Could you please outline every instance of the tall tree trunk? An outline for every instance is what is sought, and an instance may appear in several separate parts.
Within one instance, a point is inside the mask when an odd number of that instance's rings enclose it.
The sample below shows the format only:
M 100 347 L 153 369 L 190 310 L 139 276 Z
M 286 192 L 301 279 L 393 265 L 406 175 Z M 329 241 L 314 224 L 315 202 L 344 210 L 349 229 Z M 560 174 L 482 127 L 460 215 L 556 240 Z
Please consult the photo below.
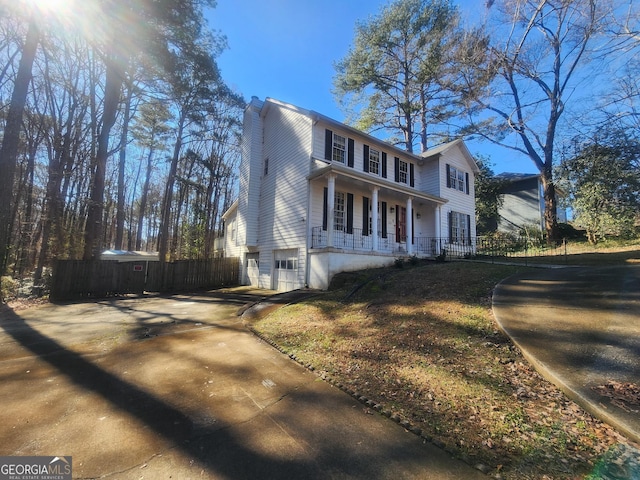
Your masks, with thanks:
M 129 211 L 129 215 L 130 219 L 128 232 L 127 249 L 129 251 L 136 250 L 134 241 L 138 240 L 137 239 L 137 233 L 134 229 L 134 219 L 136 218 L 135 211 L 135 200 L 142 168 L 142 162 L 140 158 L 137 163 L 138 167 L 136 171 L 136 175 L 132 186 L 130 190 L 130 196 L 128 205 Z
M 108 145 L 111 129 L 115 123 L 123 77 L 117 66 L 117 59 L 113 58 L 107 61 L 103 116 L 102 121 L 102 127 L 98 136 L 98 141 L 87 217 L 87 222 L 85 226 L 85 241 L 83 258 L 87 260 L 98 258 L 102 249 L 104 200 L 104 193 L 107 157 L 108 157 Z
M 427 102 L 425 93 L 423 87 L 420 92 L 420 108 L 421 128 L 420 132 L 421 142 L 421 153 L 425 152 L 428 148 L 427 129 Z
M 5 273 L 9 256 L 11 234 L 13 225 L 11 221 L 12 215 L 13 185 L 18 153 L 22 120 L 28 89 L 32 76 L 32 68 L 40 38 L 40 33 L 34 21 L 30 21 L 12 95 L 0 153 L 0 275 Z
M 145 180 L 141 197 L 138 219 L 138 223 L 135 247 L 137 251 L 141 250 L 142 244 L 142 240 L 143 224 L 147 207 L 147 202 L 150 184 L 152 164 L 154 154 L 153 137 L 152 138 L 151 146 L 147 158 L 147 162 Z
M 171 164 L 166 183 L 161 213 L 159 237 L 158 242 L 159 258 L 161 262 L 167 261 L 167 256 L 169 244 L 169 228 L 171 220 L 171 210 L 173 199 L 173 191 L 175 183 L 178 162 L 182 144 L 182 137 L 184 128 L 184 124 L 186 120 L 184 113 L 181 113 L 181 117 L 179 121 L 176 141 L 172 158 Z
M 561 241 L 557 219 L 557 204 L 555 184 L 553 180 L 551 163 L 549 161 L 541 173 L 543 189 L 543 194 L 545 207 L 544 212 L 544 218 L 545 228 L 547 235 L 547 243 L 550 245 L 557 245 Z
M 126 149 L 128 138 L 128 131 L 133 93 L 133 86 L 129 83 L 127 86 L 127 94 L 125 100 L 125 108 L 121 135 L 118 174 L 116 225 L 115 250 L 122 250 L 123 244 L 125 216 L 125 177 L 126 155 Z
M 29 151 L 26 177 L 27 189 L 25 197 L 26 206 L 24 219 L 25 229 L 23 233 L 22 244 L 22 248 L 19 254 L 18 267 L 18 272 L 19 276 L 23 276 L 25 268 L 30 268 L 29 259 L 30 247 L 32 243 L 30 239 L 34 236 L 34 225 L 32 225 L 33 215 L 33 200 L 34 182 L 35 160 L 37 147 L 33 146 Z

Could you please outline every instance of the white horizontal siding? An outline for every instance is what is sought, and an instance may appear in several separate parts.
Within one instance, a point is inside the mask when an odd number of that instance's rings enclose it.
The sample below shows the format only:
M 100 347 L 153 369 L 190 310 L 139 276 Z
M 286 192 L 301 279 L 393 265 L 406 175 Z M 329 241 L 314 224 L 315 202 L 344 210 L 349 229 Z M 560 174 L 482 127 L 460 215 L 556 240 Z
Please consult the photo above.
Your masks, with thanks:
M 442 192 L 441 188 L 440 165 L 437 160 L 429 160 L 425 159 L 423 166 L 418 169 L 420 171 L 417 174 L 416 188 L 426 193 L 437 196 L 441 196 Z
M 269 170 L 267 175 L 263 176 L 260 193 L 259 210 L 260 225 L 259 238 L 261 252 L 270 252 L 283 249 L 300 248 L 299 269 L 299 287 L 304 285 L 304 273 L 306 253 L 307 223 L 307 176 L 310 168 L 311 148 L 311 119 L 295 111 L 285 108 L 270 108 L 264 120 L 264 158 L 269 158 Z M 260 261 L 260 275 L 271 276 L 273 271 L 273 256 L 269 261 Z
M 476 236 L 475 208 L 474 173 L 467 159 L 459 147 L 455 147 L 445 151 L 439 160 L 439 171 L 441 196 L 449 201 L 443 208 L 441 218 L 441 232 L 442 236 L 447 236 L 449 231 L 448 218 L 448 213 L 453 211 L 465 214 L 470 215 L 471 219 L 471 236 Z M 447 164 L 448 164 L 469 175 L 469 192 L 468 194 L 457 189 L 447 187 Z
M 260 179 L 262 164 L 262 121 L 260 117 L 258 108 L 251 103 L 244 113 L 243 134 L 241 145 L 241 159 L 239 180 L 238 229 L 238 244 L 253 246 L 257 245 L 258 239 L 258 207 L 260 188 Z
M 404 154 L 400 151 L 383 142 L 372 139 L 363 135 L 358 135 L 354 132 L 338 128 L 336 126 L 318 122 L 314 127 L 313 158 L 320 159 L 325 159 L 325 133 L 327 129 L 346 138 L 350 138 L 354 140 L 354 164 L 353 169 L 359 172 L 364 172 L 364 162 L 369 160 L 364 158 L 364 146 L 380 151 L 380 166 L 378 175 L 370 173 L 372 178 L 382 178 L 383 166 L 382 152 L 386 154 L 386 170 L 387 174 L 386 179 L 390 181 L 395 181 L 395 157 L 399 158 L 406 163 L 414 165 L 415 183 L 415 188 L 429 193 L 433 192 L 421 189 L 420 183 L 421 169 L 416 158 L 408 154 Z M 408 179 L 406 185 L 410 185 Z

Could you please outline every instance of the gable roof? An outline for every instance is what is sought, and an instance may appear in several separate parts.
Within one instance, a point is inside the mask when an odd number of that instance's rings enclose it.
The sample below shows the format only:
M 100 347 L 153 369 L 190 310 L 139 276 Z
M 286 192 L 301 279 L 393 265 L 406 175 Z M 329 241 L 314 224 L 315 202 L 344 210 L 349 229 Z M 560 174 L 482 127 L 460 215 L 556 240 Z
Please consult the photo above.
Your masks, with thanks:
M 512 186 L 517 183 L 535 179 L 537 179 L 540 185 L 541 179 L 541 173 L 521 173 L 505 172 L 500 174 L 496 175 L 496 178 L 502 180 L 505 185 L 503 186 Z M 563 196 L 567 195 L 566 191 L 558 185 L 555 185 L 555 190 L 557 195 Z
M 540 174 L 519 173 L 505 172 L 500 174 L 496 175 L 496 177 L 507 182 L 512 183 L 531 179 L 540 177 Z
M 435 155 L 442 154 L 452 148 L 456 147 L 461 148 L 463 154 L 472 167 L 474 173 L 479 173 L 479 170 L 463 139 L 459 139 L 443 144 L 419 154 L 411 153 L 360 130 L 315 111 L 303 108 L 275 99 L 268 97 L 264 101 L 260 101 L 257 97 L 252 97 L 252 104 L 261 111 L 261 116 L 267 115 L 270 106 L 275 106 L 292 110 L 311 119 L 314 122 L 320 121 L 330 126 L 351 132 L 353 134 L 367 139 L 368 143 L 378 145 L 386 150 L 395 152 L 400 156 L 413 158 L 417 162 Z
M 479 169 L 473 157 L 469 151 L 463 139 L 456 139 L 456 140 L 442 144 L 423 152 L 420 156 L 427 159 L 441 156 L 451 149 L 458 148 L 460 149 L 463 155 L 471 167 L 474 173 L 479 173 Z
M 238 209 L 239 199 L 236 198 L 234 202 L 232 204 L 221 216 L 222 220 L 226 221 L 228 217 L 234 213 Z

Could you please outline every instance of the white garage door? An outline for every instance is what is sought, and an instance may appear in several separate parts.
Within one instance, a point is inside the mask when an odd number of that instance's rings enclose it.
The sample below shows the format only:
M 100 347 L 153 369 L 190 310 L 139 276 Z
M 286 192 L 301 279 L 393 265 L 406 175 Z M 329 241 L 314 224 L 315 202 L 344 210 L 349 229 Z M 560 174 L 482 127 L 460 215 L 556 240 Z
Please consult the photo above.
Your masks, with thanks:
M 296 249 L 274 251 L 275 266 L 274 264 L 273 288 L 279 291 L 289 291 L 299 288 L 298 281 L 298 250 Z

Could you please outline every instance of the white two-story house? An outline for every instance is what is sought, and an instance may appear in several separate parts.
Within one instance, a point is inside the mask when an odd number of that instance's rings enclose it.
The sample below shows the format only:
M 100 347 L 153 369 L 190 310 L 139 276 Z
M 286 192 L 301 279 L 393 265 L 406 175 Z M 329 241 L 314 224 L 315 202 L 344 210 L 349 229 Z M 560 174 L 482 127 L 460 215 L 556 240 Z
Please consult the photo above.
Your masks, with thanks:
M 326 290 L 333 275 L 339 272 L 390 265 L 399 257 L 434 257 L 441 255 L 469 254 L 474 250 L 475 230 L 474 179 L 478 169 L 463 141 L 459 139 L 416 156 L 321 114 L 268 98 L 264 102 L 254 97 L 245 110 L 239 178 L 239 198 L 225 214 L 225 255 L 240 257 L 243 282 L 257 287 L 285 291 L 306 287 Z

